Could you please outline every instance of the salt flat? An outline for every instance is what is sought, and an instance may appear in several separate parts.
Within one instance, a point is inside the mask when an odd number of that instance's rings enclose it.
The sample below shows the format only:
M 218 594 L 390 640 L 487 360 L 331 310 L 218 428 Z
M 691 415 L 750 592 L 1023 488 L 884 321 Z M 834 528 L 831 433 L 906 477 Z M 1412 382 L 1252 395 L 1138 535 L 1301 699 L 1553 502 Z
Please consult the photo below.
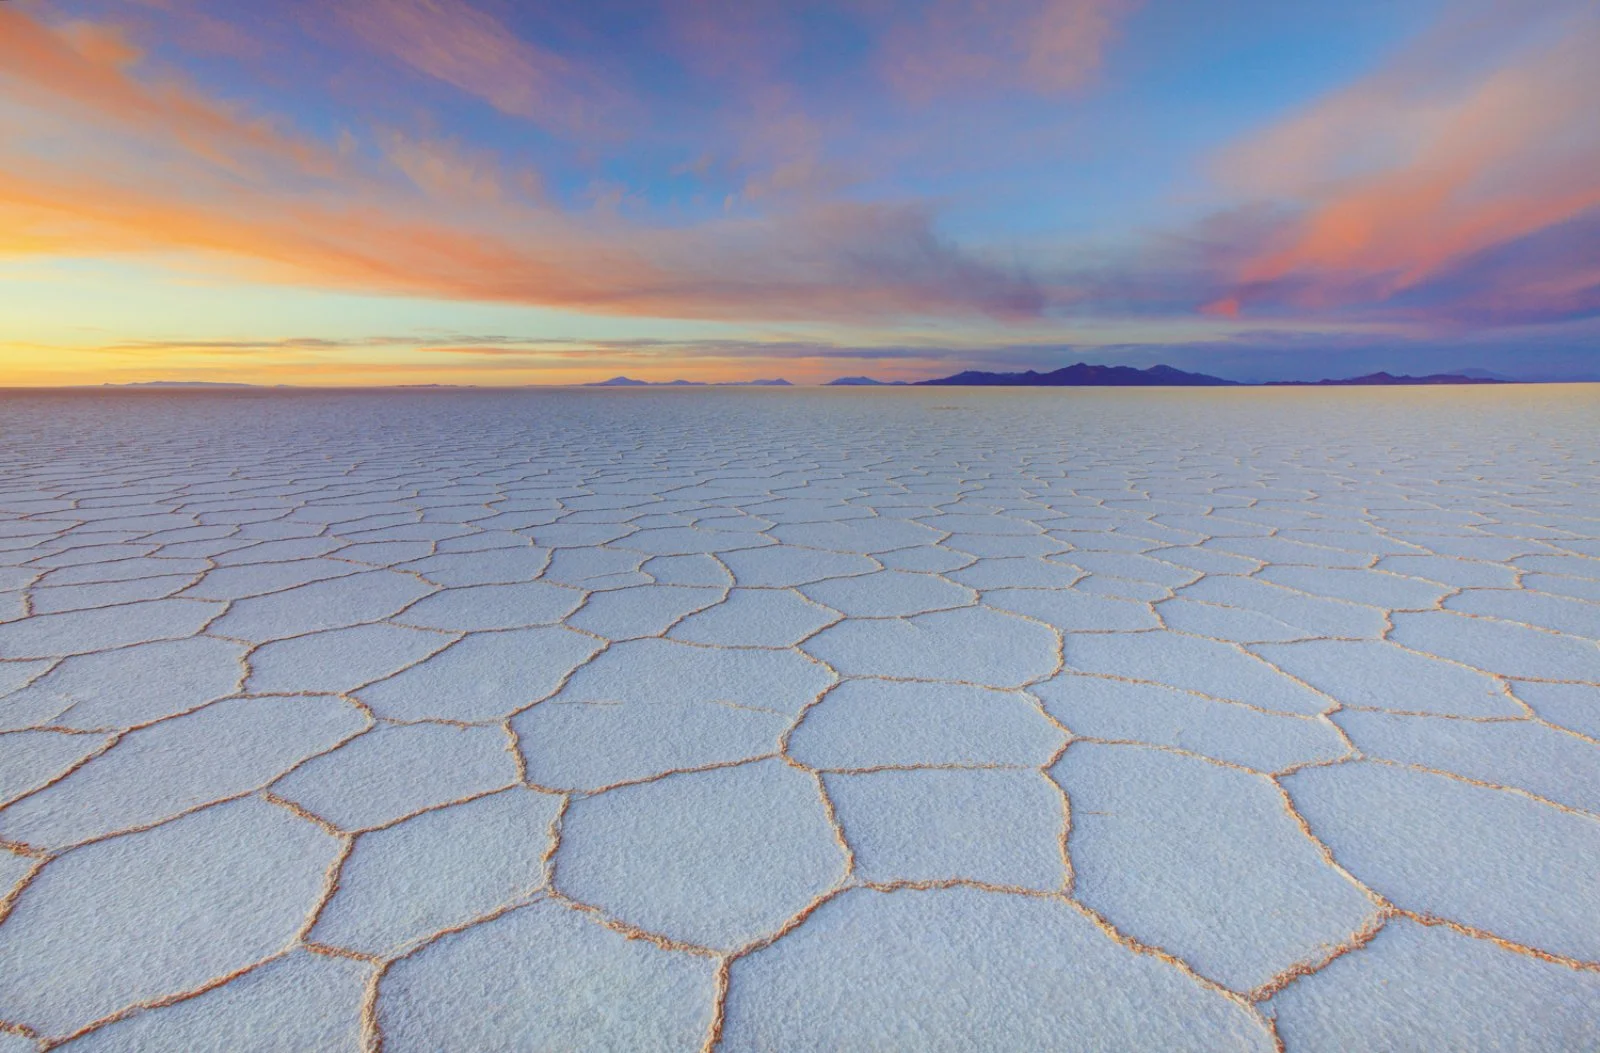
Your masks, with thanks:
M 1600 387 L 1302 391 L 565 391 L 13 393 L 0 398 L 0 998 L 0 1049 L 148 1050 L 837 1049 L 1572 1050 L 1600 1043 Z

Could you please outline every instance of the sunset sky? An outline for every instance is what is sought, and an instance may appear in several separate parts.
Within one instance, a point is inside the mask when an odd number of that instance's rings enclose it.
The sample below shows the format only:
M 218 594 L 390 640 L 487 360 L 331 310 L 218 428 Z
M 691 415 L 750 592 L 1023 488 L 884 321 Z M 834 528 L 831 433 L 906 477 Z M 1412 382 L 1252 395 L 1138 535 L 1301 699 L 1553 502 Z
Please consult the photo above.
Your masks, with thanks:
M 587 0 L 12 0 L 0 3 L 0 383 L 24 385 L 181 380 L 306 384 L 555 384 L 605 379 L 924 378 L 967 368 L 1049 368 L 1075 361 L 1173 365 L 1245 380 L 1484 368 L 1523 378 L 1600 377 L 1600 11 L 1594 0 L 1495 3 L 1376 0 L 831 0 Z

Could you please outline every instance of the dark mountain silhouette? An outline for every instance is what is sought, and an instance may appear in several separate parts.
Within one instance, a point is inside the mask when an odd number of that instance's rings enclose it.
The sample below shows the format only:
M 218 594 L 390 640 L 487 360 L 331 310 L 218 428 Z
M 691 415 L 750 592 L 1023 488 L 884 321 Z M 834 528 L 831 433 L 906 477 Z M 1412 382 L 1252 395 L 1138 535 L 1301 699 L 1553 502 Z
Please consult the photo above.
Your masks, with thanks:
M 1165 365 L 1157 365 L 1142 369 L 1126 366 L 1091 365 L 1082 362 L 1046 373 L 1031 370 L 1020 373 L 1001 373 L 969 370 L 947 377 L 918 382 L 923 385 L 1019 386 L 1234 386 L 1237 382 L 1197 373 L 1190 373 Z
M 1425 376 L 1395 375 L 1385 372 L 1378 372 L 1357 377 L 1341 379 L 1325 379 L 1317 381 L 1269 381 L 1266 386 L 1367 386 L 1414 385 L 1492 384 L 1515 383 L 1515 381 L 1493 376 L 1469 376 L 1461 373 L 1435 374 Z
M 852 376 L 838 378 L 829 382 L 826 386 L 904 386 L 907 382 L 901 381 L 887 382 L 864 376 Z

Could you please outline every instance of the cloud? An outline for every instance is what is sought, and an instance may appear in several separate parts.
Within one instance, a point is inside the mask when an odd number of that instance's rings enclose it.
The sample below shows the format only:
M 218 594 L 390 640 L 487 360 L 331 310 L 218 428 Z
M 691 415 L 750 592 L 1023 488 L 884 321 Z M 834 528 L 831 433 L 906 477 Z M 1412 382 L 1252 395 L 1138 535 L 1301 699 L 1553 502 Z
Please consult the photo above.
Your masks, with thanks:
M 1390 335 L 1589 318 L 1600 310 L 1600 126 L 1587 111 L 1600 89 L 1600 14 L 1589 0 L 1463 8 L 1382 69 L 1234 146 L 1215 163 L 1227 210 L 1166 234 L 1126 230 L 1095 244 L 1017 233 L 1012 220 L 1033 217 L 1007 171 L 1065 157 L 1077 103 L 1061 99 L 1093 80 L 1135 0 L 841 0 L 800 13 L 773 0 L 698 0 L 644 15 L 608 56 L 594 22 L 494 0 L 339 0 L 314 30 L 292 19 L 248 22 L 272 54 L 303 57 L 269 69 L 199 57 L 188 80 L 169 65 L 197 59 L 163 35 L 166 15 L 110 24 L 57 17 L 85 0 L 0 5 L 0 254 L 87 257 L 137 256 L 233 277 L 343 291 L 536 306 L 580 313 L 752 323 L 807 321 L 807 332 L 970 336 L 973 348 L 1064 334 L 1185 339 L 1274 328 Z M 453 124 L 415 107 L 421 75 L 541 127 L 459 106 Z M 619 141 L 590 133 L 617 110 L 654 117 Z M 953 228 L 1012 241 L 973 251 L 943 234 Z M 330 76 L 324 62 L 350 63 L 352 51 L 377 53 L 354 75 Z M 1020 191 L 1071 206 L 1072 181 Z M 632 97 L 596 72 L 604 66 L 638 78 Z M 331 87 L 326 100 L 284 88 L 289 79 Z M 264 100 L 297 108 L 298 124 L 275 114 Z
M 1593 209 L 1572 220 L 1547 226 L 1528 235 L 1503 241 L 1466 256 L 1446 268 L 1430 280 L 1396 294 L 1391 301 L 1397 309 L 1444 316 L 1468 326 L 1525 325 L 1600 316 L 1600 209 Z
M 1600 248 L 1563 259 L 1579 267 L 1577 285 L 1538 270 L 1544 233 L 1563 229 L 1591 231 L 1600 212 L 1600 125 L 1593 110 L 1600 93 L 1600 14 L 1589 4 L 1552 3 L 1531 12 L 1525 5 L 1503 6 L 1443 24 L 1390 67 L 1227 152 L 1219 166 L 1223 182 L 1243 193 L 1285 204 L 1295 210 L 1234 269 L 1232 289 L 1209 305 L 1214 313 L 1281 308 L 1326 312 L 1355 307 L 1426 310 L 1430 317 L 1461 321 L 1482 316 L 1485 295 L 1501 303 L 1504 318 L 1558 316 L 1590 304 Z
M 780 0 L 681 0 L 667 7 L 668 44 L 686 67 L 704 76 L 745 85 L 767 85 L 773 83 L 775 69 L 789 56 L 796 35 L 788 19 L 790 12 Z
M 492 152 L 467 148 L 453 140 L 427 139 L 392 130 L 381 137 L 384 154 L 410 181 L 418 190 L 437 199 L 458 204 L 488 204 L 502 201 L 506 195 L 501 164 Z M 525 168 L 515 179 L 516 190 L 536 199 L 541 191 L 537 172 Z
M 138 251 L 195 250 L 233 259 L 246 276 L 337 289 L 546 306 L 608 314 L 721 319 L 847 319 L 919 314 L 1025 316 L 1042 310 L 1042 296 L 1030 282 L 968 258 L 933 235 L 920 210 L 837 204 L 787 218 L 727 221 L 690 229 L 624 227 L 612 221 L 580 227 L 569 219 L 508 207 L 495 214 L 496 222 L 453 225 L 392 207 L 248 194 L 222 195 L 213 202 L 98 179 L 91 175 L 56 173 L 31 179 L 0 172 L 0 217 L 35 236 L 32 245 L 0 242 L 0 248 L 92 254 Z
M 147 83 L 130 74 L 144 54 L 113 25 L 69 21 L 54 28 L 10 5 L 0 7 L 0 78 L 13 102 L 56 112 L 72 128 L 84 122 L 136 134 L 238 172 L 263 165 L 290 165 L 310 174 L 326 174 L 332 167 L 331 157 L 319 147 L 284 133 L 269 120 L 243 117 L 234 107 L 205 96 L 175 77 Z M 249 154 L 250 164 L 243 163 L 240 154 Z
M 885 77 L 900 94 L 913 101 L 924 102 L 954 93 L 991 90 L 997 87 L 1020 88 L 1051 96 L 1080 88 L 1099 71 L 1104 51 L 1113 40 L 1119 19 L 1136 5 L 1135 0 L 933 0 L 918 17 L 891 26 L 883 45 L 882 64 Z
M 128 48 L 73 46 L 85 31 L 52 27 L 12 8 L 0 7 L 0 81 L 33 104 L 21 110 L 0 106 L 0 252 L 93 255 L 124 253 L 200 253 L 246 277 L 335 289 L 534 305 L 609 314 L 722 319 L 841 319 L 981 315 L 1004 318 L 1035 315 L 1045 307 L 1042 294 L 1027 274 L 975 258 L 937 235 L 930 211 L 913 203 L 815 202 L 773 215 L 728 217 L 696 224 L 648 224 L 613 214 L 564 212 L 519 191 L 491 157 L 446 141 L 389 135 L 384 158 L 358 149 L 332 149 L 174 83 L 157 84 Z
M 617 99 L 595 76 L 559 54 L 522 39 L 499 19 L 463 0 L 338 0 L 335 10 L 343 24 L 370 47 L 420 72 L 483 100 L 502 112 L 569 131 L 594 126 Z

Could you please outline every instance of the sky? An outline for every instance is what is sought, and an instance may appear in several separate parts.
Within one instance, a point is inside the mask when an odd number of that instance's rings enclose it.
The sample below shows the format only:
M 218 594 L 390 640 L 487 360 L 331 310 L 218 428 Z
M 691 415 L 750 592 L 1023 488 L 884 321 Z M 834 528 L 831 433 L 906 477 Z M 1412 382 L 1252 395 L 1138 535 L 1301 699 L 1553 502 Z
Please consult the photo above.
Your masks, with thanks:
M 1048 369 L 1078 361 L 1179 366 L 1243 381 L 1478 369 L 1523 379 L 1600 378 L 1600 5 L 1593 0 L 921 0 L 586 0 L 0 0 L 0 386 L 193 381 L 320 385 L 583 383 L 621 374 L 648 380 L 927 378 L 967 369 Z

